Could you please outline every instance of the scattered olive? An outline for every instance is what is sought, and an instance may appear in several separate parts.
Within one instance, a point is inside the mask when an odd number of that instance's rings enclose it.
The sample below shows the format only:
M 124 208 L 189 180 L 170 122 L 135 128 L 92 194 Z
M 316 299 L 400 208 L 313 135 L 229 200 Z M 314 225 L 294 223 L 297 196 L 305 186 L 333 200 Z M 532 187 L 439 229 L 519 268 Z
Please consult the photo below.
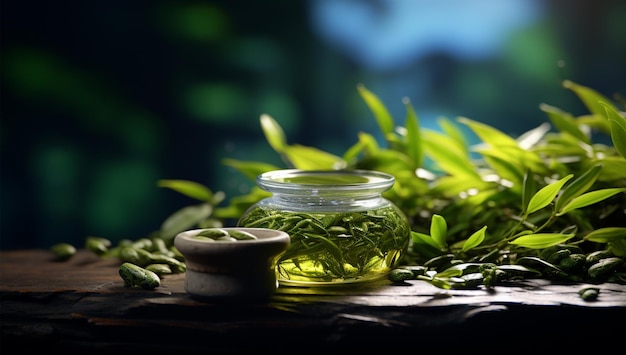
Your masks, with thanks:
M 150 264 L 145 267 L 145 269 L 153 272 L 160 276 L 162 275 L 171 274 L 173 273 L 171 268 L 170 265 L 166 264 Z
M 599 294 L 600 290 L 599 288 L 595 287 L 584 287 L 579 290 L 579 294 L 583 300 L 588 301 L 592 301 L 596 300 Z
M 76 248 L 72 245 L 68 243 L 60 243 L 53 245 L 50 249 L 54 256 L 55 260 L 60 261 L 65 261 L 70 259 L 76 252 Z
M 221 242 L 232 242 L 242 240 L 254 240 L 258 238 L 254 235 L 246 231 L 240 230 L 235 229 L 229 230 L 218 228 L 212 228 L 201 231 L 193 237 L 198 240 L 210 242 L 216 241 Z
M 140 287 L 146 289 L 153 289 L 160 286 L 160 277 L 154 272 L 141 267 L 137 265 L 131 263 L 125 262 L 120 266 L 119 270 L 119 274 L 122 278 L 126 287 Z
M 402 283 L 407 280 L 414 279 L 415 277 L 412 271 L 408 269 L 402 268 L 396 268 L 391 270 L 388 276 L 389 280 L 395 283 Z
M 102 255 L 106 254 L 111 246 L 111 241 L 105 238 L 91 236 L 86 238 L 86 242 L 85 245 L 86 249 L 91 251 L 97 255 Z

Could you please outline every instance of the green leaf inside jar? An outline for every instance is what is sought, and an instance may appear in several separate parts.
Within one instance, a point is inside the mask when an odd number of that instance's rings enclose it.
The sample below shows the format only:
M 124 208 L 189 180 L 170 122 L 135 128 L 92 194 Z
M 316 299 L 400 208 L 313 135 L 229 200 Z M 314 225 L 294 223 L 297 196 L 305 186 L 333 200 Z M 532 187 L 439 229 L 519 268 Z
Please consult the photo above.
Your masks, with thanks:
M 278 261 L 279 277 L 293 281 L 316 282 L 342 282 L 349 280 L 374 278 L 384 275 L 395 266 L 407 247 L 410 231 L 407 221 L 393 205 L 366 211 L 307 213 L 275 210 L 259 206 L 249 211 L 237 224 L 242 227 L 268 228 L 281 230 L 287 232 L 291 238 L 290 246 Z

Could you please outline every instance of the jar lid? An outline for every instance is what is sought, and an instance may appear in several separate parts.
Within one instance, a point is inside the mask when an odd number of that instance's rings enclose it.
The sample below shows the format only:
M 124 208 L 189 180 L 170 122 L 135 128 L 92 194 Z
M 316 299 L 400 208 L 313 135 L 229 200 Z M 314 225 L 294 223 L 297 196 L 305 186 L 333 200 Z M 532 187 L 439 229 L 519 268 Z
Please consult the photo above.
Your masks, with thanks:
M 267 172 L 257 176 L 257 182 L 258 186 L 267 191 L 280 193 L 301 194 L 310 194 L 317 195 L 326 192 L 331 194 L 355 192 L 366 193 L 381 193 L 387 190 L 393 186 L 395 179 L 392 175 L 378 171 L 366 170 L 313 170 L 285 169 Z

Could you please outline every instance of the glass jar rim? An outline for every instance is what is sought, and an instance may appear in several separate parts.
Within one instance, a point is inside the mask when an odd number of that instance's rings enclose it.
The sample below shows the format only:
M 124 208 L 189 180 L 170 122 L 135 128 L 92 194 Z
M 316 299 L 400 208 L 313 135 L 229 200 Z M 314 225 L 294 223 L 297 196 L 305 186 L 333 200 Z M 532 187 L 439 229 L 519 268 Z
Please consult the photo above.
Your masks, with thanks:
M 284 169 L 271 171 L 258 175 L 256 180 L 258 186 L 264 190 L 271 192 L 294 193 L 318 193 L 322 190 L 336 193 L 339 192 L 368 192 L 381 193 L 391 188 L 395 182 L 395 176 L 379 171 L 355 169 L 351 170 L 347 169 L 343 170 L 313 170 L 291 169 Z

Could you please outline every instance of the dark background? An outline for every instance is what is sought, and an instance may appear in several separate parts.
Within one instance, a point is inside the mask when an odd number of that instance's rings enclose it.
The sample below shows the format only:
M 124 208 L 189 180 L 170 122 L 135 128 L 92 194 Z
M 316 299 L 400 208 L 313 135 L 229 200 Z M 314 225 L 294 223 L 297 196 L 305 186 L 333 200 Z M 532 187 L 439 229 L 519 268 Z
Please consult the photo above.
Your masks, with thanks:
M 143 237 L 157 228 L 169 214 L 193 201 L 155 185 L 158 179 L 185 179 L 200 182 L 231 197 L 244 192 L 254 183 L 221 164 L 223 157 L 283 164 L 263 138 L 258 116 L 267 112 L 281 124 L 290 142 L 311 145 L 339 155 L 356 141 L 358 131 L 377 133 L 375 121 L 355 89 L 360 82 L 384 101 L 398 122 L 404 122 L 403 96 L 410 99 L 424 127 L 436 129 L 435 118 L 464 116 L 492 125 L 515 136 L 548 120 L 537 107 L 544 102 L 579 115 L 585 111 L 575 96 L 560 85 L 565 78 L 592 88 L 619 101 L 626 91 L 626 1 L 385 0 L 237 1 L 1 1 L 1 10 L 1 202 L 0 249 L 45 248 L 62 240 L 82 246 L 88 234 L 114 239 Z

